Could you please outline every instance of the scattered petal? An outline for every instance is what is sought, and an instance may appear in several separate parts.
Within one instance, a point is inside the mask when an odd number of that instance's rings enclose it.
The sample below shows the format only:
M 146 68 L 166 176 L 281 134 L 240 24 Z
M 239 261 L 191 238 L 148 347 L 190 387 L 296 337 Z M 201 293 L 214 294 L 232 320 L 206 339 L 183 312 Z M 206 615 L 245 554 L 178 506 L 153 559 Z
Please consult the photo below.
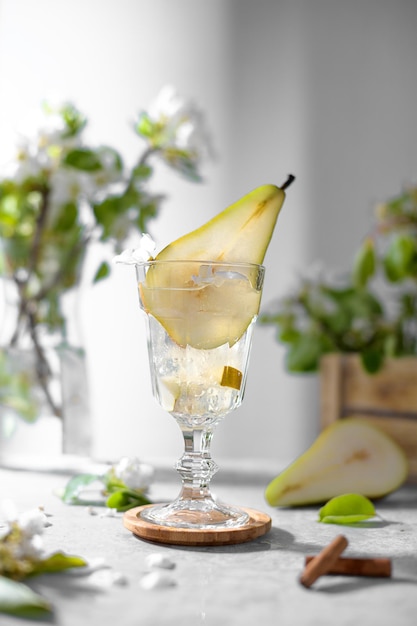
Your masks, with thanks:
M 159 589 L 167 588 L 175 586 L 177 584 L 175 580 L 168 574 L 156 571 L 151 572 L 146 574 L 141 578 L 140 583 L 141 587 L 146 590 Z
M 165 555 L 161 553 L 151 553 L 146 558 L 146 564 L 150 567 L 155 567 L 163 569 L 174 569 L 177 565 L 172 561 Z
M 120 586 L 125 586 L 128 584 L 128 580 L 126 576 L 119 572 L 114 571 L 110 569 L 101 569 L 90 574 L 86 580 L 86 586 L 101 589 L 107 589 L 115 585 Z
M 103 513 L 100 513 L 99 517 L 101 518 L 112 517 L 116 517 L 118 516 L 118 512 L 117 509 L 113 508 L 106 507 Z

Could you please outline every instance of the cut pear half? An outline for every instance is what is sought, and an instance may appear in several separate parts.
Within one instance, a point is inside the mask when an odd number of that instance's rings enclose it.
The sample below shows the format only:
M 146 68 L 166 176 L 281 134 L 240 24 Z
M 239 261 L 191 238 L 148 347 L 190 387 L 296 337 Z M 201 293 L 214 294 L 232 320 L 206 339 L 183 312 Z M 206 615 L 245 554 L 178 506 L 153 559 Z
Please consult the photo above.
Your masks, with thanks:
M 342 418 L 321 432 L 311 447 L 272 481 L 267 487 L 264 497 L 271 506 L 288 506 L 305 505 L 324 502 L 336 496 L 348 493 L 359 493 L 370 498 L 381 497 L 395 490 L 406 480 L 408 469 L 406 455 L 396 442 L 381 430 L 361 418 Z
M 230 206 L 199 228 L 181 237 L 165 247 L 149 265 L 145 281 L 139 283 L 140 296 L 144 309 L 161 323 L 173 340 L 181 346 L 190 346 L 200 349 L 212 349 L 227 343 L 232 346 L 240 339 L 257 315 L 259 310 L 264 269 L 260 267 L 272 236 L 279 213 L 285 198 L 285 190 L 295 177 L 290 176 L 282 188 L 272 185 L 265 185 L 257 188 Z

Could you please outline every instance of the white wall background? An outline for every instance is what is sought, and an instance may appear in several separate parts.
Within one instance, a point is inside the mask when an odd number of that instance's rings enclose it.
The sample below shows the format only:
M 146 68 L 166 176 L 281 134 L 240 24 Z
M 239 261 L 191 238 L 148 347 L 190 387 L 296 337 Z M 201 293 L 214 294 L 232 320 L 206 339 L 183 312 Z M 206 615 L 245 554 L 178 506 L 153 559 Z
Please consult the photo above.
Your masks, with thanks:
M 267 274 L 264 305 L 293 286 L 298 274 L 319 259 L 332 268 L 345 268 L 371 222 L 374 203 L 398 192 L 403 184 L 417 181 L 417 2 L 411 0 L 161 0 L 0 0 L 0 145 L 11 139 L 11 130 L 25 112 L 51 92 L 73 99 L 90 119 L 90 141 L 116 145 L 129 161 L 137 153 L 138 141 L 128 124 L 140 107 L 146 107 L 163 84 L 172 83 L 183 94 L 198 101 L 207 114 L 219 159 L 206 168 L 206 184 L 192 187 L 163 168 L 159 168 L 153 185 L 169 196 L 162 213 L 150 230 L 161 246 L 198 225 L 253 188 L 266 182 L 281 183 L 290 172 L 297 174 L 266 258 Z M 134 278 L 128 269 L 117 267 L 109 281 L 84 292 L 81 320 L 88 354 L 95 437 L 94 454 L 100 461 L 134 453 L 145 459 L 160 457 L 172 461 L 180 454 L 182 445 L 178 427 L 153 401 L 150 390 L 143 322 L 139 315 Z M 284 371 L 283 350 L 274 340 L 273 329 L 257 327 L 245 404 L 220 425 L 213 446 L 217 461 L 247 459 L 282 465 L 303 451 L 318 432 L 317 378 L 289 375 Z

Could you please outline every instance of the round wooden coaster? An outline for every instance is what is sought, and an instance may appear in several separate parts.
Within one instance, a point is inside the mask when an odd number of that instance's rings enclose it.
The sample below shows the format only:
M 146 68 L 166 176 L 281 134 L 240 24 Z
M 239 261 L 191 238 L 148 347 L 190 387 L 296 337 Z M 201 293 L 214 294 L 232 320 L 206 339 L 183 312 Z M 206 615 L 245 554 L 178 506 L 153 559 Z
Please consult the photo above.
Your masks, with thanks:
M 140 517 L 140 512 L 151 505 L 146 505 L 131 509 L 124 513 L 123 520 L 124 526 L 138 536 L 149 541 L 166 544 L 189 546 L 214 546 L 236 544 L 250 541 L 267 533 L 271 527 L 271 519 L 267 514 L 248 508 L 241 507 L 249 516 L 249 523 L 237 528 L 222 528 L 198 529 L 176 528 L 149 523 Z

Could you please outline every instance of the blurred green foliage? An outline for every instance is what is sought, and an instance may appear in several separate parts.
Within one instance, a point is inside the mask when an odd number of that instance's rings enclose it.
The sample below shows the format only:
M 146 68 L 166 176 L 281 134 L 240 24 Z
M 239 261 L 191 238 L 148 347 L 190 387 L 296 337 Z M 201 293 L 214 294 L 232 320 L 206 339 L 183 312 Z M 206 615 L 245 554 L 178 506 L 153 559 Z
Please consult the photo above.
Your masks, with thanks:
M 107 145 L 91 146 L 84 141 L 87 119 L 74 104 L 66 102 L 54 106 L 45 104 L 31 132 L 21 135 L 10 165 L 0 172 L 0 278 L 11 285 L 17 305 L 16 322 L 3 347 L 18 347 L 22 338 L 28 339 L 39 358 L 38 371 L 49 372 L 40 333 L 54 334 L 66 341 L 66 322 L 62 298 L 79 283 L 87 250 L 92 245 L 103 245 L 103 255 L 94 274 L 94 283 L 104 279 L 110 275 L 109 253 L 120 253 L 131 235 L 146 232 L 149 222 L 158 216 L 164 195 L 151 190 L 150 182 L 154 172 L 154 160 L 162 162 L 192 182 L 201 182 L 200 163 L 207 152 L 208 141 L 201 113 L 193 104 L 179 96 L 173 88 L 163 88 L 149 112 L 140 112 L 133 129 L 141 144 L 138 156 L 132 167 L 127 167 L 119 151 Z M 29 415 L 24 405 L 28 396 L 22 381 L 11 380 L 3 352 L 0 362 L 0 406 L 7 398 L 7 405 L 20 403 L 22 416 L 28 419 Z M 47 380 L 40 380 L 46 393 Z M 15 398 L 10 395 L 14 388 Z
M 411 188 L 376 208 L 374 229 L 364 240 L 354 256 L 350 270 L 344 275 L 333 279 L 320 276 L 313 278 L 304 278 L 294 292 L 274 303 L 260 317 L 260 323 L 276 327 L 278 341 L 286 346 L 286 367 L 291 372 L 313 372 L 318 370 L 321 357 L 329 352 L 359 353 L 365 370 L 372 374 L 380 369 L 386 357 L 397 357 L 417 354 L 417 188 Z

